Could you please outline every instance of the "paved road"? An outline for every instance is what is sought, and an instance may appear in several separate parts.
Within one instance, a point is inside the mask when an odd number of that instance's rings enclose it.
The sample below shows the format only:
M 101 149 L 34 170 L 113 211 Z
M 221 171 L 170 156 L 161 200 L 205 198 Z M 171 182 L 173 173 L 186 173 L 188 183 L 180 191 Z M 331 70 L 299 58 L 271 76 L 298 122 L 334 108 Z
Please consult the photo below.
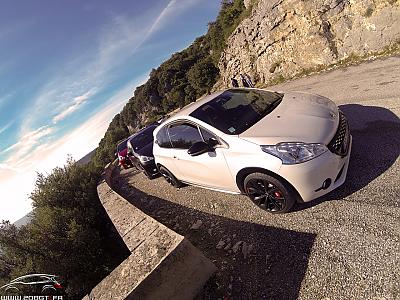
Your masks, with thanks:
M 295 90 L 321 94 L 326 96 L 333 100 L 338 104 L 345 104 L 349 103 L 370 101 L 393 100 L 392 104 L 397 105 L 400 99 L 400 56 L 363 63 L 358 66 L 347 67 L 333 71 L 302 78 L 294 81 L 272 87 L 272 88 L 282 90 Z
M 321 94 L 334 100 L 348 116 L 353 137 L 353 149 L 347 182 L 336 191 L 307 205 L 298 205 L 293 212 L 283 215 L 271 215 L 254 207 L 246 197 L 224 194 L 188 186 L 177 190 L 169 186 L 160 178 L 151 181 L 131 170 L 123 171 L 119 179 L 120 191 L 141 209 L 188 238 L 216 264 L 219 270 L 214 278 L 207 286 L 202 296 L 208 300 L 224 296 L 237 299 L 400 299 L 400 120 L 400 57 L 392 57 L 304 78 L 274 87 L 279 90 L 296 90 Z

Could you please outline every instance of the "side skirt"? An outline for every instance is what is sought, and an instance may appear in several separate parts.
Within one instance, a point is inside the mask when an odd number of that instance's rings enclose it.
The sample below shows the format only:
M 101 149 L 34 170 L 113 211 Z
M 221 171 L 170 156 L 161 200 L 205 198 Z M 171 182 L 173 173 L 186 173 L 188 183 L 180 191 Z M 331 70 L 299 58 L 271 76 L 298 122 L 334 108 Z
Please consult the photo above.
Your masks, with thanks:
M 240 195 L 244 193 L 242 193 L 237 191 L 233 191 L 221 189 L 216 188 L 202 185 L 196 184 L 189 182 L 181 180 L 180 181 L 188 185 L 192 185 L 193 186 L 210 190 L 221 192 L 232 194 Z

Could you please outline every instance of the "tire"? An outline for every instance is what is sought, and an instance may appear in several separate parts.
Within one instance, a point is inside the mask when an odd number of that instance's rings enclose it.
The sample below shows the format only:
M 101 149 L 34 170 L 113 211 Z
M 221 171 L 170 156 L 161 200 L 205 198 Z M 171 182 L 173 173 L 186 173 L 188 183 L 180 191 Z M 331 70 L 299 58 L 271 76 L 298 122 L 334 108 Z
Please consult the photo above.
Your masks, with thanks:
M 183 186 L 182 182 L 181 182 L 167 169 L 163 166 L 161 166 L 160 165 L 159 170 L 160 173 L 169 184 L 176 188 L 179 188 Z
M 266 174 L 262 173 L 251 173 L 245 178 L 243 187 L 247 195 L 251 200 L 255 204 L 262 209 L 274 214 L 285 213 L 289 211 L 292 208 L 298 197 L 297 193 L 288 183 Z

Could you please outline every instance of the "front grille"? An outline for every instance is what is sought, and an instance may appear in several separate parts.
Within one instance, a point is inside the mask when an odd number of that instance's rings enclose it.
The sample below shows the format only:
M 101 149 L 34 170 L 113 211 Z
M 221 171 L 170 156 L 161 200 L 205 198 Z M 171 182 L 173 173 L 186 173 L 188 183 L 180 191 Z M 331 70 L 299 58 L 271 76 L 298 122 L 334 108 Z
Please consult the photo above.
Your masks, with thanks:
M 340 111 L 339 114 L 339 125 L 337 131 L 335 135 L 328 145 L 328 149 L 332 152 L 338 155 L 342 156 L 346 156 L 348 151 L 349 145 L 350 135 L 348 123 L 344 114 Z

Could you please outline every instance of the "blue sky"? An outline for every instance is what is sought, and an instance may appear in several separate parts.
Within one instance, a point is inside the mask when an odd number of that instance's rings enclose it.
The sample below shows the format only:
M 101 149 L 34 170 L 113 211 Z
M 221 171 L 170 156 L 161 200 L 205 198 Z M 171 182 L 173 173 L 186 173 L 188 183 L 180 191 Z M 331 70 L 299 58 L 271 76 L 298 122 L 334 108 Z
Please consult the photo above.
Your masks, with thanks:
M 64 164 L 69 153 L 77 160 L 96 147 L 113 116 L 120 111 L 132 94 L 136 86 L 145 82 L 151 69 L 156 67 L 173 53 L 185 48 L 197 37 L 205 33 L 207 29 L 207 23 L 214 20 L 220 7 L 220 0 L 172 0 L 130 1 L 26 0 L 2 0 L 0 6 L 0 219 L 17 220 L 31 210 L 31 203 L 28 197 L 34 186 L 36 172 L 49 172 L 53 168 Z

